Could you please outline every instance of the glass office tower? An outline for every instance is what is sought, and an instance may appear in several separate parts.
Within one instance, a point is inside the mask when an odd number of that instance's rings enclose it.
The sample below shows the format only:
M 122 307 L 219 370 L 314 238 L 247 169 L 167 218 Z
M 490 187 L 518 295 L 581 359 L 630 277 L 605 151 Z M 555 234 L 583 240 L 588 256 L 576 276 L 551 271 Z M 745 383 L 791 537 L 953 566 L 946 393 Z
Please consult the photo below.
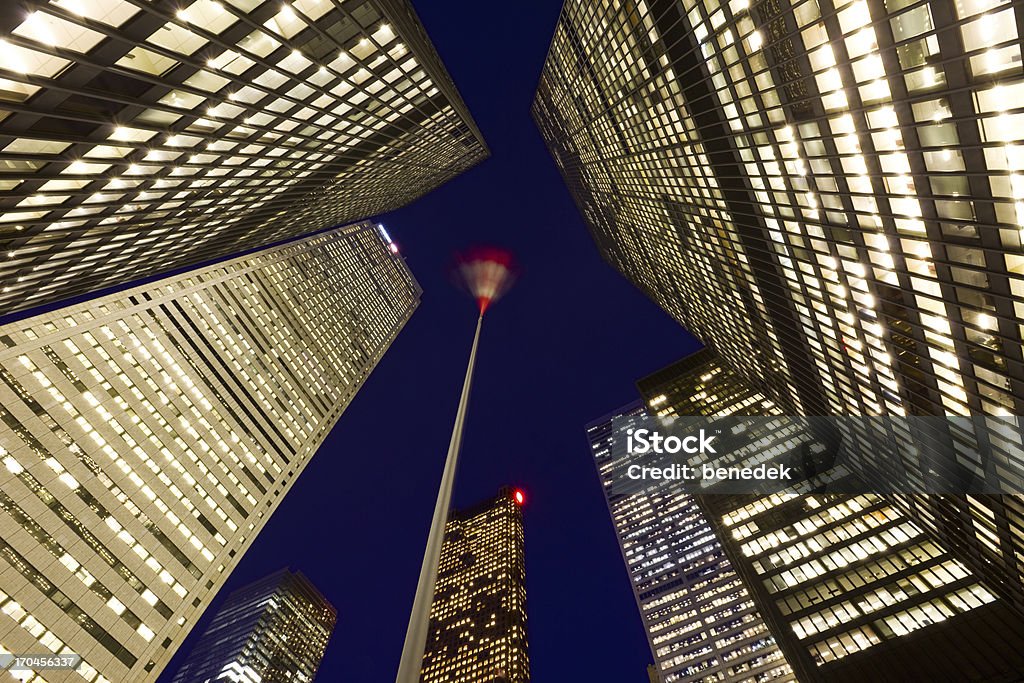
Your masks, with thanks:
M 233 592 L 220 609 L 174 678 L 172 683 L 206 683 L 210 681 L 258 681 L 262 683 L 312 683 L 337 620 L 336 610 L 303 574 L 285 569 Z
M 721 361 L 790 415 L 1020 415 L 1024 410 L 1024 250 L 1021 245 L 1024 187 L 1021 181 L 1024 95 L 1017 1 L 796 0 L 789 2 L 650 0 L 611 4 L 592 0 L 566 0 L 534 101 L 534 116 L 605 258 L 719 355 Z M 936 497 L 922 494 L 895 501 L 1024 613 L 1024 507 L 1019 496 Z M 940 484 L 998 471 L 1000 443 L 978 421 L 949 426 L 949 472 L 939 472 Z M 878 460 L 860 473 L 870 481 L 892 461 L 884 449 L 867 448 Z
M 638 481 L 622 476 L 629 464 L 643 462 L 643 455 L 630 455 L 616 446 L 630 430 L 643 426 L 644 405 L 637 402 L 586 426 L 588 437 L 622 554 L 656 664 L 650 669 L 651 680 L 669 683 L 796 681 L 793 672 L 716 537 L 711 522 L 681 483 L 664 481 L 654 482 Z
M 362 222 L 0 327 L 0 597 L 0 648 L 15 653 L 73 652 L 84 656 L 75 681 L 145 682 L 156 678 L 418 305 L 421 289 L 378 225 Z M 48 681 L 54 672 L 36 672 Z
M 784 491 L 763 495 L 704 494 L 696 497 L 800 680 L 836 683 L 875 680 L 1011 680 L 1024 666 L 1024 620 L 971 571 L 894 504 L 893 496 L 836 494 L 829 492 L 831 477 L 816 477 L 796 482 Z M 650 411 L 666 417 L 692 415 L 781 415 L 779 408 L 716 358 L 713 352 L 705 350 L 685 358 L 637 383 Z
M 523 519 L 524 493 L 504 486 L 496 496 L 469 508 L 454 511 L 449 515 L 430 615 L 430 621 L 420 680 L 424 683 L 446 683 L 453 680 L 468 683 L 530 683 L 528 650 Z
M 0 14 L 0 182 L 0 315 L 196 264 L 386 212 L 410 202 L 487 157 L 484 141 L 409 3 L 403 0 L 180 0 L 167 4 L 109 0 L 57 0 L 34 3 L 3 3 Z

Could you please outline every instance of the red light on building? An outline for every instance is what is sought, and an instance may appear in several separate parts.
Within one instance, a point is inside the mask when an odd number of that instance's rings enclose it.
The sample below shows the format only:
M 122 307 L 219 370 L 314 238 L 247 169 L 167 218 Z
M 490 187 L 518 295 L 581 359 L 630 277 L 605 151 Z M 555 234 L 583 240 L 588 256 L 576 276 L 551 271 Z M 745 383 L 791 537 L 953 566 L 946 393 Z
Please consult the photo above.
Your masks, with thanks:
M 522 490 L 518 489 L 514 491 L 513 497 L 517 505 L 523 506 L 525 500 L 525 496 Z

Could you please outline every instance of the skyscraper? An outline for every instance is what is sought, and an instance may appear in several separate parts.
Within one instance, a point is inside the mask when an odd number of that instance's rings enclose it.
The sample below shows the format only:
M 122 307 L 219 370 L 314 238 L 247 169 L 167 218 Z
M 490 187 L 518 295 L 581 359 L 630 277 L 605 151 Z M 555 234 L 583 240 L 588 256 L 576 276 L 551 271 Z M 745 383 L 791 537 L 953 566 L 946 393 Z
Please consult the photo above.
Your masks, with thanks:
M 85 658 L 79 672 L 85 681 L 153 681 L 294 482 L 419 303 L 420 288 L 379 226 L 362 222 L 0 327 L 0 455 L 5 475 L 0 481 L 0 645 L 9 652 L 72 651 Z
M 664 481 L 646 482 L 621 476 L 629 464 L 642 462 L 643 456 L 626 454 L 614 445 L 624 439 L 628 430 L 638 427 L 646 408 L 637 402 L 588 425 L 587 434 L 633 590 L 656 663 L 651 672 L 651 679 L 669 683 L 691 683 L 722 680 L 736 683 L 759 681 L 795 681 L 793 672 L 717 538 L 708 518 L 681 484 Z
M 527 631 L 523 517 L 524 493 L 504 486 L 496 496 L 472 507 L 452 512 L 447 523 L 438 576 L 430 614 L 430 625 L 420 680 L 424 683 L 459 681 L 463 683 L 528 683 L 530 679 Z
M 587 0 L 566 0 L 533 106 L 537 122 L 606 259 L 719 355 L 720 360 L 790 415 L 1019 415 L 1024 409 L 1024 360 L 1021 343 L 1024 283 L 1022 150 L 1024 89 L 1018 32 L 1019 2 L 973 0 L 954 3 L 851 0 L 778 4 L 701 0 L 637 2 L 614 7 Z M 1024 613 L 1024 507 L 1019 496 L 933 496 L 920 491 L 895 501 Z M 911 473 L 949 485 L 978 474 L 1020 469 L 1000 456 L 1001 445 L 980 420 L 949 424 L 947 470 Z M 876 461 L 859 474 L 879 484 L 893 458 L 881 447 L 865 449 Z
M 303 574 L 285 569 L 237 590 L 228 597 L 174 678 L 172 683 L 205 683 L 218 680 L 257 681 L 264 683 L 312 683 L 337 620 L 336 610 Z
M 1009 680 L 1024 667 L 1024 620 L 968 569 L 887 498 L 870 493 L 855 495 L 831 494 L 815 480 L 802 480 L 787 491 L 765 495 L 698 495 L 697 499 L 800 680 L 833 683 L 884 680 Z M 722 366 L 712 351 L 704 350 L 681 360 L 637 383 L 648 407 L 663 415 L 781 415 L 781 411 L 734 372 Z
M 487 157 L 486 145 L 409 3 L 404 0 L 182 0 L 166 5 L 115 0 L 57 0 L 26 5 L 5 2 L 0 10 L 0 63 L 4 67 L 0 98 L 0 314 L 26 308 L 215 259 L 389 211 L 410 202 Z

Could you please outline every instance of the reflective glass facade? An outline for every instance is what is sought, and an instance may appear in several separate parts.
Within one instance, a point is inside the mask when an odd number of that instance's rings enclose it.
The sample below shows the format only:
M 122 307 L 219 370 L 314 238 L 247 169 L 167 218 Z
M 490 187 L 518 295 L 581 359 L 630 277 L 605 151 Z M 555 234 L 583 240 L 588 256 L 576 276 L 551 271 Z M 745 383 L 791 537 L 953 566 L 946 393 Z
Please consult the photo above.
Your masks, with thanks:
M 424 683 L 530 683 L 528 650 L 522 493 L 503 487 L 495 497 L 470 508 L 451 512 L 446 525 L 434 595 L 430 612 L 430 621 L 420 680 Z
M 906 0 L 681 0 L 566 0 L 534 102 L 534 116 L 605 258 L 718 354 L 722 362 L 791 414 L 983 415 L 1024 413 L 1024 367 L 1021 342 L 1024 319 L 1024 251 L 1021 246 L 1024 80 L 1018 31 L 1022 7 L 1017 0 L 910 1 Z M 921 495 L 896 502 L 1024 612 L 1024 510 L 1019 497 L 938 497 Z M 945 472 L 916 474 L 959 480 L 978 471 L 1000 471 L 1000 443 L 983 425 L 964 423 L 947 435 L 958 455 Z M 861 472 L 865 479 L 883 476 L 890 464 L 884 449 L 866 449 L 879 457 Z
M 404 0 L 182 0 L 167 4 L 112 0 L 55 0 L 37 3 L 4 3 L 0 11 L 0 240 L 0 314 L 131 281 L 386 212 L 408 203 L 486 157 L 484 142 L 411 7 Z
M 852 495 L 830 493 L 816 481 L 803 480 L 791 492 L 767 495 L 702 495 L 697 498 L 715 530 L 801 681 L 854 682 L 869 680 L 1010 680 L 1024 665 L 1024 620 L 962 563 L 926 533 L 891 500 L 874 494 Z M 779 415 L 781 410 L 734 372 L 722 366 L 712 351 L 705 350 L 680 361 L 637 383 L 648 407 L 662 415 Z
M 305 576 L 298 572 L 284 570 L 234 592 L 228 597 L 174 678 L 172 683 L 201 683 L 223 680 L 239 683 L 312 683 L 336 622 L 336 611 Z
M 621 476 L 623 463 L 613 462 L 621 448 L 613 452 L 614 441 L 625 439 L 625 432 L 642 424 L 630 419 L 644 413 L 644 406 L 636 403 L 587 426 L 587 434 L 628 574 L 655 660 L 651 678 L 666 683 L 786 681 L 796 680 L 790 667 L 714 533 L 713 526 L 694 498 L 675 483 L 635 481 Z M 625 456 L 628 461 L 640 463 L 644 456 Z
M 154 681 L 419 303 L 420 289 L 377 225 L 363 222 L 0 327 L 0 647 L 11 653 L 75 652 L 86 662 L 69 681 Z

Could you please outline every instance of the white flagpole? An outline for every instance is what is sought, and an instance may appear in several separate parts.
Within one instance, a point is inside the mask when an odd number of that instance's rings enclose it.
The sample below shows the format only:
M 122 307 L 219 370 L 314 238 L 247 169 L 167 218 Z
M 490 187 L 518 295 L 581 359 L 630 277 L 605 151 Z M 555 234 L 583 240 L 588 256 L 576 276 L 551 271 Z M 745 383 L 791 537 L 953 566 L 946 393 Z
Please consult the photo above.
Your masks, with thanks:
M 426 546 L 397 676 L 396 683 L 419 683 L 423 656 L 427 642 L 430 611 L 437 577 L 440 556 L 456 473 L 472 379 L 483 317 L 481 312 L 476 328 L 460 401 L 458 408 Z

